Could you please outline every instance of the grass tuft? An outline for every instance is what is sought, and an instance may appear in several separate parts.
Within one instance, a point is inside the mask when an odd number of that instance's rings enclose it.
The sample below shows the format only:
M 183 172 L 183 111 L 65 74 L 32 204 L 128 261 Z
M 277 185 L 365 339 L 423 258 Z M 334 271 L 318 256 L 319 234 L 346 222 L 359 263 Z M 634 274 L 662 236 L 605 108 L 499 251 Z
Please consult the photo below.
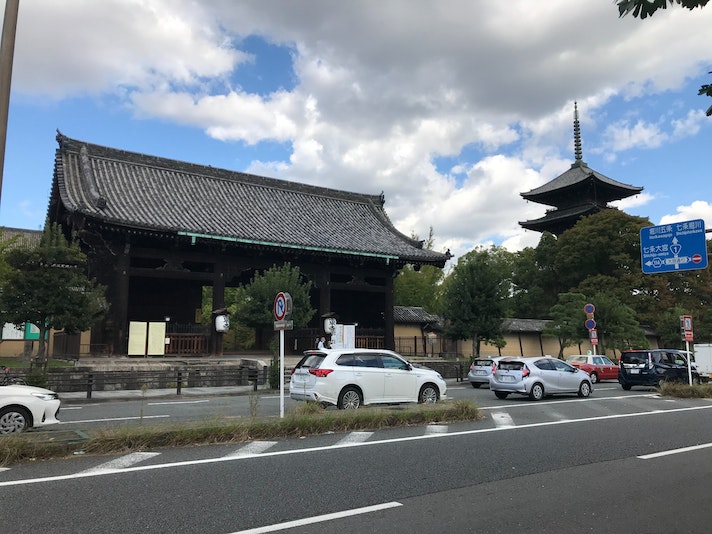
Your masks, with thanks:
M 712 384 L 708 383 L 702 384 L 695 384 L 691 385 L 678 382 L 665 382 L 660 388 L 661 395 L 683 398 L 712 398 Z

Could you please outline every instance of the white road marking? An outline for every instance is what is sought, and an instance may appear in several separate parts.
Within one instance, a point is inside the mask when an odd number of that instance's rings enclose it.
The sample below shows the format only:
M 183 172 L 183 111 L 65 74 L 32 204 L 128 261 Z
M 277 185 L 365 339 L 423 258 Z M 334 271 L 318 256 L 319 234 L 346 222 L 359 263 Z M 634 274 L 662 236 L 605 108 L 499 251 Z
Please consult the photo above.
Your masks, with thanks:
M 431 434 L 442 434 L 447 433 L 449 429 L 448 425 L 430 424 L 429 423 L 426 427 L 426 433 Z
M 106 472 L 114 472 L 117 470 L 125 469 L 147 459 L 160 455 L 160 453 L 154 452 L 135 452 L 105 463 L 99 465 L 81 472 L 80 474 L 100 474 Z
M 466 430 L 444 434 L 428 434 L 355 443 L 284 450 L 263 453 L 258 457 L 284 456 L 317 452 L 342 448 L 370 446 L 418 441 L 426 439 L 437 439 L 489 433 L 500 431 L 521 431 L 526 429 L 618 419 L 622 419 L 712 409 L 712 405 L 701 406 L 623 414 L 618 414 L 557 421 L 551 421 L 527 424 L 512 427 L 492 428 Z M 145 466 L 138 466 L 98 473 L 79 473 L 0 482 L 0 487 L 25 485 L 113 474 L 124 474 L 132 472 L 144 471 L 218 463 L 226 461 L 238 461 L 255 457 L 256 456 L 223 457 L 181 461 L 163 464 L 157 464 Z
M 712 447 L 712 443 L 707 443 L 694 446 L 687 447 L 665 451 L 661 451 L 661 452 L 638 456 L 638 458 L 646 460 L 670 455 L 683 453 L 706 448 Z
M 283 523 L 234 532 L 233 534 L 260 534 L 273 532 L 332 520 L 379 511 L 402 506 L 400 502 L 390 502 L 377 505 L 342 511 Z
M 492 412 L 491 416 L 497 428 L 503 428 L 514 427 L 515 425 L 512 418 L 508 413 L 504 412 Z
M 154 402 L 145 403 L 150 406 L 161 405 L 171 405 L 190 404 L 207 403 L 211 401 L 207 400 L 182 401 L 176 401 Z
M 60 421 L 59 425 L 60 424 L 75 424 L 82 423 L 105 422 L 115 421 L 138 420 L 147 419 L 166 418 L 170 418 L 170 415 L 155 415 L 153 416 L 137 416 L 117 418 L 92 419 L 88 420 L 66 421 Z
M 368 440 L 373 434 L 373 432 L 361 432 L 355 431 L 350 433 L 339 441 L 336 445 L 345 445 L 358 443 L 362 443 Z
M 235 458 L 259 455 L 279 442 L 274 441 L 257 441 L 250 443 L 227 455 L 225 457 Z

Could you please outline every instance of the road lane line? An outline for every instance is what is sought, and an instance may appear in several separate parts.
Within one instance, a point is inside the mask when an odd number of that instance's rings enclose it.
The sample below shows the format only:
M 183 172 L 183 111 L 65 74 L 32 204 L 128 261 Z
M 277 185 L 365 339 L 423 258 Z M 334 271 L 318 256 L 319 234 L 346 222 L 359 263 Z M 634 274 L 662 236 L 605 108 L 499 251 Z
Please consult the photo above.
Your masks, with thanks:
M 87 420 L 67 421 L 60 421 L 59 425 L 64 424 L 76 424 L 83 423 L 106 422 L 118 421 L 135 420 L 149 419 L 162 418 L 169 418 L 171 415 L 156 415 L 152 416 L 137 416 L 117 418 L 91 419 Z
M 223 457 L 181 461 L 163 464 L 155 464 L 147 466 L 138 466 L 99 473 L 79 473 L 0 482 L 0 487 L 15 486 L 75 479 L 94 476 L 100 476 L 114 474 L 123 474 L 134 472 L 218 463 L 225 461 L 237 461 L 254 458 L 265 458 L 273 456 L 285 456 L 317 452 L 342 448 L 384 445 L 430 439 L 437 439 L 489 433 L 500 431 L 520 431 L 534 428 L 619 419 L 657 415 L 712 409 L 712 403 L 708 405 L 664 410 L 659 410 L 625 414 L 618 414 L 560 421 L 551 421 L 527 424 L 512 427 L 476 429 L 453 432 L 445 434 L 425 434 L 421 435 L 368 441 L 361 443 L 352 443 L 344 445 L 333 445 L 292 449 L 233 457 Z
M 404 506 L 398 502 L 390 502 L 377 505 L 348 510 L 286 522 L 247 530 L 240 530 L 231 534 L 260 534 L 267 533 L 294 528 L 326 521 L 370 513 L 397 507 Z
M 712 443 L 706 443 L 708 444 L 703 444 L 664 451 L 661 452 L 638 456 L 637 458 L 646 460 L 670 455 L 684 453 L 688 452 L 707 448 L 712 447 Z
M 125 469 L 150 458 L 160 455 L 158 452 L 135 452 L 110 461 L 80 472 L 86 474 L 98 474 L 104 472 L 112 472 L 116 470 Z
M 429 434 L 442 434 L 447 433 L 449 429 L 448 425 L 434 424 L 428 424 L 426 427 L 426 433 Z
M 206 399 L 206 400 L 183 401 L 173 401 L 155 402 L 151 402 L 145 403 L 150 406 L 163 405 L 173 405 L 190 404 L 207 403 L 211 401 Z

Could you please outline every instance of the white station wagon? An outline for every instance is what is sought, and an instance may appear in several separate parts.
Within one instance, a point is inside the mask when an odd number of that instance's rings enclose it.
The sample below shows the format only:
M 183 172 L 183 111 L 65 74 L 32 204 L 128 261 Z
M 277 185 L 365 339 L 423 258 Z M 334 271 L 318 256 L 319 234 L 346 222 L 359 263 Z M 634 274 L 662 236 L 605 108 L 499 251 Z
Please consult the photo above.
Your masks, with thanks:
M 431 369 L 410 363 L 397 353 L 387 350 L 365 349 L 335 349 L 333 350 L 314 350 L 306 351 L 303 357 L 293 370 L 289 386 L 291 399 L 317 402 L 326 406 L 335 405 L 340 409 L 354 409 L 367 404 L 382 404 L 414 402 L 425 403 L 433 403 L 446 397 L 447 384 L 439 373 Z

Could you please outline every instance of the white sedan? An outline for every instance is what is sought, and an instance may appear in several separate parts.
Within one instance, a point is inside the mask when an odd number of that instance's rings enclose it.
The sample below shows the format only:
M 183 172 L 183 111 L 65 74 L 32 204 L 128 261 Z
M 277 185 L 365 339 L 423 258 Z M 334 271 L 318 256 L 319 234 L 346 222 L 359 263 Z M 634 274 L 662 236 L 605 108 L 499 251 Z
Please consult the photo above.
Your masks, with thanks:
M 57 417 L 60 407 L 60 402 L 58 394 L 47 389 L 24 385 L 9 385 L 0 387 L 0 434 L 7 434 L 21 432 L 29 428 L 35 428 L 58 423 Z

